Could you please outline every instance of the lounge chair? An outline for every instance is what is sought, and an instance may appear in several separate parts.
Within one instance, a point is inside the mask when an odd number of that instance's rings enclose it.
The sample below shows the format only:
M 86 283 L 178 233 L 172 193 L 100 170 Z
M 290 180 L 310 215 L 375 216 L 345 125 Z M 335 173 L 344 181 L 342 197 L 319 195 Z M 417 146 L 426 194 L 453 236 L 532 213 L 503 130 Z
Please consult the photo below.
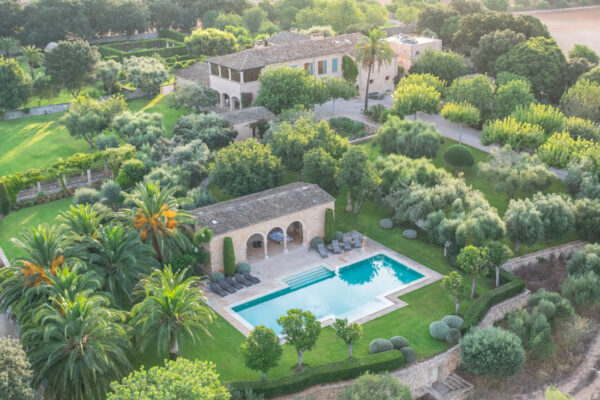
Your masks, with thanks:
M 349 238 L 345 237 L 343 239 L 343 246 L 345 251 L 349 251 L 352 250 L 352 245 Z
M 224 280 L 222 280 L 217 283 L 220 288 L 230 293 L 235 293 L 236 291 L 236 289 L 230 285 Z
M 212 291 L 222 297 L 223 297 L 227 296 L 227 292 L 220 288 L 216 283 L 210 281 L 209 286 L 211 290 Z
M 337 240 L 333 240 L 332 243 L 333 252 L 336 254 L 340 254 L 341 252 L 341 250 L 339 245 L 339 241 Z
M 250 272 L 246 272 L 248 271 L 242 273 L 242 274 L 246 279 L 255 284 L 256 284 L 260 283 L 260 279 L 250 274 Z
M 228 284 L 236 288 L 237 289 L 243 289 L 244 287 L 245 286 L 237 282 L 231 277 L 226 277 L 225 279 Z
M 357 234 L 353 234 L 352 237 L 352 245 L 356 248 L 360 248 L 362 247 L 362 243 L 360 240 L 358 235 Z
M 327 252 L 324 245 L 321 243 L 320 242 L 317 246 L 317 250 L 322 258 L 327 258 L 328 256 Z
M 244 276 L 239 273 L 234 274 L 234 278 L 237 282 L 246 286 L 250 286 L 254 284 L 253 283 L 245 278 Z

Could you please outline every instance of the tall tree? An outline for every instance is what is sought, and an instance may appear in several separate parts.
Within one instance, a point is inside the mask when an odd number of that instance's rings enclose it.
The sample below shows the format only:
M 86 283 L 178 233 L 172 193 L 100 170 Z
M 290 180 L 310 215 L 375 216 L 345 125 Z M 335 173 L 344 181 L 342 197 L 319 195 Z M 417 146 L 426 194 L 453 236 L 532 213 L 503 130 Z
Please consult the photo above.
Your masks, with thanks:
M 470 126 L 477 126 L 481 120 L 480 113 L 478 108 L 466 102 L 456 103 L 449 102 L 445 104 L 441 111 L 441 114 L 443 118 L 455 123 L 459 124 L 459 143 L 462 143 L 462 130 L 463 124 Z
M 50 304 L 43 304 L 32 318 L 31 323 L 21 327 L 22 331 L 21 338 L 35 372 L 34 386 L 38 387 L 45 382 L 45 395 L 49 398 L 58 398 L 66 400 L 104 400 L 111 382 L 119 379 L 127 373 L 131 367 L 128 357 L 130 343 L 125 325 L 125 316 L 123 312 L 109 308 L 109 300 L 105 297 L 96 295 L 88 296 L 79 293 L 72 301 L 59 296 Z
M 527 39 L 524 34 L 515 32 L 511 30 L 508 29 L 491 32 L 481 37 L 477 47 L 472 50 L 472 59 L 478 72 L 483 73 L 485 72 L 494 74 L 498 72 L 495 68 L 495 61 L 501 56 L 505 54 L 518 44 L 523 42 Z
M 527 81 L 519 79 L 509 81 L 505 84 L 498 86 L 494 95 L 493 113 L 495 118 L 502 119 L 508 116 L 518 108 L 521 107 L 525 108 L 536 101 L 535 97 L 531 90 L 531 86 Z
M 413 115 L 413 120 L 416 120 L 416 115 L 419 110 L 428 114 L 437 114 L 440 109 L 440 93 L 436 91 L 434 87 L 424 84 L 409 84 L 407 85 L 399 85 L 394 93 L 394 104 L 392 110 L 402 118 L 409 115 Z
M 44 59 L 43 54 L 40 49 L 34 46 L 30 45 L 28 46 L 24 46 L 20 48 L 21 54 L 22 59 L 27 63 L 29 67 L 32 80 L 35 80 L 34 68 L 36 65 L 40 65 Z
M 286 341 L 295 348 L 298 356 L 298 369 L 302 370 L 303 366 L 302 361 L 304 351 L 309 351 L 314 347 L 321 332 L 321 324 L 311 312 L 298 309 L 289 309 L 287 314 L 278 318 L 277 322 L 282 328 L 282 333 Z
M 511 250 L 505 245 L 499 241 L 491 241 L 486 247 L 486 252 L 487 262 L 489 266 L 495 268 L 496 276 L 496 287 L 499 287 L 500 283 L 500 267 L 509 259 L 512 254 Z
M 455 314 L 458 315 L 459 311 L 460 304 L 466 295 L 465 287 L 463 284 L 463 279 L 461 275 L 456 271 L 452 271 L 449 275 L 444 276 L 442 280 L 441 285 L 449 294 L 453 301 L 455 305 Z
M 279 339 L 273 330 L 261 325 L 254 328 L 246 340 L 241 346 L 242 352 L 246 361 L 246 367 L 261 372 L 261 380 L 265 379 L 266 372 L 277 365 L 283 352 Z
M 368 159 L 368 154 L 365 148 L 356 146 L 352 146 L 341 158 L 337 177 L 338 188 L 346 187 L 348 191 L 347 198 L 348 203 L 346 210 L 349 211 L 353 210 L 354 214 L 357 214 L 363 201 L 370 197 L 373 193 L 377 186 L 378 178 L 372 165 Z
M 600 83 L 595 82 L 584 79 L 579 79 L 576 84 L 567 90 L 560 99 L 560 106 L 566 115 L 589 119 L 597 123 L 600 122 Z
M 491 118 L 492 114 L 493 98 L 493 87 L 489 80 L 486 76 L 477 75 L 473 77 L 462 77 L 454 80 L 448 90 L 447 99 L 456 103 L 465 102 L 475 107 L 479 110 L 481 122 L 484 122 Z
M 168 265 L 162 270 L 155 270 L 149 277 L 142 279 L 140 292 L 146 298 L 132 308 L 132 320 L 136 330 L 141 348 L 156 344 L 158 354 L 165 354 L 169 352 L 171 359 L 176 359 L 179 354 L 179 348 L 186 338 L 192 339 L 193 342 L 200 341 L 203 334 L 208 334 L 207 325 L 213 321 L 214 313 L 207 304 L 205 296 L 198 287 L 199 281 L 195 276 L 185 280 L 186 270 L 173 273 L 172 267 Z
M 534 204 L 528 199 L 522 200 L 511 200 L 508 209 L 505 214 L 504 218 L 506 225 L 508 238 L 514 243 L 514 248 L 515 252 L 519 250 L 521 244 L 531 245 L 544 236 L 541 214 L 536 208 Z
M 0 91 L 2 94 L 0 97 L 0 114 L 8 110 L 19 108 L 21 105 L 25 103 L 30 94 L 30 87 L 24 72 L 18 63 L 13 59 L 6 59 L 0 56 Z
M 345 80 L 340 79 L 328 78 L 324 82 L 327 93 L 327 97 L 332 100 L 332 115 L 336 114 L 335 113 L 335 100 L 340 98 L 345 100 L 349 100 L 349 99 L 358 95 L 358 92 L 355 85 Z
M 337 336 L 344 341 L 347 346 L 349 359 L 352 359 L 352 350 L 353 346 L 363 335 L 363 330 L 362 326 L 357 323 L 348 324 L 348 319 L 336 319 L 335 323 L 332 326 L 335 331 Z
M 475 294 L 476 282 L 478 276 L 485 276 L 487 271 L 486 266 L 486 253 L 485 249 L 479 248 L 469 245 L 461 249 L 457 257 L 457 262 L 461 270 L 472 276 L 471 298 L 474 298 Z
M 355 56 L 357 63 L 362 64 L 362 67 L 367 70 L 366 85 L 365 93 L 364 110 L 368 110 L 368 101 L 370 78 L 372 70 L 376 64 L 379 70 L 385 64 L 390 64 L 394 56 L 394 53 L 389 43 L 386 39 L 386 34 L 384 31 L 377 29 L 373 29 L 368 32 L 368 35 L 362 37 L 360 41 L 356 44 Z
M 51 76 L 54 83 L 65 87 L 76 99 L 82 89 L 86 84 L 90 83 L 94 76 L 95 68 L 98 62 L 99 58 L 98 52 L 85 41 L 81 40 L 75 40 L 73 41 L 62 41 L 45 55 L 44 65 L 46 74 Z
M 17 50 L 19 49 L 19 41 L 16 39 L 12 37 L 1 37 L 0 40 L 0 50 L 4 54 L 5 58 L 10 58 L 12 53 Z
M 189 85 L 179 88 L 170 95 L 171 104 L 175 107 L 185 109 L 185 108 L 193 109 L 199 114 L 207 108 L 214 107 L 219 101 L 219 96 L 218 92 L 211 88 L 200 84 L 196 84 L 194 85 Z
M 274 113 L 279 114 L 283 111 L 294 107 L 300 105 L 307 109 L 311 108 L 315 102 L 315 79 L 299 68 L 280 67 L 278 68 L 268 69 L 261 73 L 259 80 L 260 84 L 260 88 L 254 105 L 261 105 L 268 109 Z

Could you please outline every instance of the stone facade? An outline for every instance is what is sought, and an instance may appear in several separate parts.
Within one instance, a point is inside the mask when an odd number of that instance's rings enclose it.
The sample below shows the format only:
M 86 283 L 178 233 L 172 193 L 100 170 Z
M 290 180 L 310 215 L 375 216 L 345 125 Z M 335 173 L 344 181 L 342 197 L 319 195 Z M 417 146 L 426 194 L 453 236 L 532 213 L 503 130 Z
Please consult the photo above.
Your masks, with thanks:
M 438 50 L 442 50 L 442 41 L 438 39 L 434 39 L 422 37 L 410 37 L 401 34 L 387 38 L 397 57 L 398 66 L 400 66 L 404 69 L 404 73 L 407 74 L 416 60 L 422 53 L 428 49 Z
M 287 236 L 288 228 L 295 222 L 299 222 L 302 227 L 302 246 L 307 247 L 311 239 L 316 236 L 323 237 L 325 229 L 324 223 L 325 219 L 325 210 L 328 208 L 334 209 L 334 201 L 329 203 L 320 205 L 256 224 L 219 235 L 215 235 L 208 244 L 208 249 L 210 253 L 210 260 L 208 264 L 209 273 L 216 272 L 223 272 L 223 241 L 226 236 L 232 238 L 236 262 L 248 262 L 248 247 L 249 239 L 254 236 L 262 241 L 262 248 L 264 252 L 264 257 L 268 259 L 269 251 L 269 246 L 281 246 L 280 244 L 267 238 L 268 234 L 273 230 L 279 228 L 283 232 L 284 238 L 283 243 L 284 251 L 287 251 Z

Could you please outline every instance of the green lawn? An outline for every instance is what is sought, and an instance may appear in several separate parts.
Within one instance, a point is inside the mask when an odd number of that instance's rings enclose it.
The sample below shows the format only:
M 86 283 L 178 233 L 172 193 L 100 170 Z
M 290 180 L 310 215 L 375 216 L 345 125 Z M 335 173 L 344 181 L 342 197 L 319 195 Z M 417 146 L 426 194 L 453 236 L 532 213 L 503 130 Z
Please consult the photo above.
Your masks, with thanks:
M 72 203 L 72 199 L 64 199 L 31 207 L 25 208 L 10 214 L 0 221 L 0 245 L 9 259 L 10 260 L 24 255 L 20 250 L 10 242 L 11 238 L 19 236 L 23 229 L 45 223 L 52 224 L 59 213 L 66 210 Z

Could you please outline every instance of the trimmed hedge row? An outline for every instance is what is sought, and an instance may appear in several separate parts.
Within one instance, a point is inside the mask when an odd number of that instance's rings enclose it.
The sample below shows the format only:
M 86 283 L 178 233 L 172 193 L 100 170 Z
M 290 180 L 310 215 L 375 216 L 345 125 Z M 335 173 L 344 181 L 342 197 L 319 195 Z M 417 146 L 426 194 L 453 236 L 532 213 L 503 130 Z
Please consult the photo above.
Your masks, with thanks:
M 159 38 L 161 38 L 170 39 L 179 42 L 183 43 L 185 38 L 187 35 L 184 34 L 179 32 L 168 30 L 158 30 Z
M 98 49 L 101 55 L 106 59 L 110 58 L 113 59 L 122 60 L 125 58 L 133 56 L 144 57 L 149 57 L 156 53 L 165 58 L 169 57 L 185 55 L 188 54 L 186 45 L 180 42 L 176 42 L 176 45 L 171 47 L 153 47 L 155 44 L 162 42 L 166 46 L 166 43 L 171 41 L 166 39 L 151 39 L 149 40 L 144 40 L 112 44 L 100 45 Z M 136 48 L 141 46 L 143 49 L 132 51 L 128 51 L 127 48 Z
M 400 368 L 404 365 L 404 361 L 403 354 L 399 351 L 394 350 L 366 356 L 361 358 L 349 359 L 341 361 L 308 368 L 296 374 L 277 379 L 262 381 L 233 382 L 229 384 L 230 388 L 240 390 L 251 389 L 256 393 L 264 394 L 265 398 L 271 398 L 298 392 L 312 386 L 356 378 L 364 373 L 368 371 L 374 373 L 394 370 Z
M 464 323 L 461 329 L 463 333 L 467 332 L 470 328 L 477 325 L 484 317 L 491 307 L 509 298 L 521 293 L 525 288 L 525 282 L 519 279 L 515 276 L 500 268 L 500 277 L 503 284 L 499 287 L 485 293 L 473 302 L 466 312 L 464 318 Z

